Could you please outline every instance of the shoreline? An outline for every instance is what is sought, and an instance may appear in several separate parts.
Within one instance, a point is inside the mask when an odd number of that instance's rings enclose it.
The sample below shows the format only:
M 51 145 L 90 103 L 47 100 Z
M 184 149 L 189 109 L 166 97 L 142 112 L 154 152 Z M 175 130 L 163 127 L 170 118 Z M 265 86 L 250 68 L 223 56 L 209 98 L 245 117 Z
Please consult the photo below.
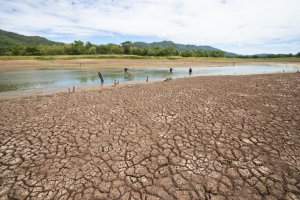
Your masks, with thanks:
M 50 61 L 42 60 L 0 60 L 0 72 L 15 71 L 29 70 L 48 69 L 76 69 L 109 68 L 122 68 L 126 66 L 133 67 L 175 67 L 182 66 L 180 67 L 189 66 L 210 66 L 237 65 L 254 65 L 258 64 L 289 65 L 300 65 L 300 61 L 296 60 L 295 61 L 283 60 L 257 60 L 223 59 L 208 59 L 194 58 L 158 59 L 139 59 L 117 58 L 103 58 L 101 59 L 83 59 L 61 60 L 48 60 Z
M 162 79 L 158 80 L 149 80 L 149 82 L 141 81 L 136 81 L 122 82 L 118 85 L 114 85 L 114 83 L 105 84 L 101 85 L 99 82 L 99 84 L 95 84 L 81 85 L 75 86 L 75 92 L 72 92 L 72 87 L 74 86 L 59 87 L 51 88 L 41 88 L 28 90 L 24 90 L 10 91 L 0 92 L 0 101 L 2 101 L 14 99 L 18 99 L 36 97 L 50 96 L 62 94 L 71 94 L 80 92 L 95 91 L 110 90 L 108 89 L 120 88 L 128 86 L 143 85 L 148 84 L 159 83 L 163 83 L 176 80 L 185 79 L 190 79 L 200 77 L 238 77 L 262 75 L 289 74 L 293 74 L 295 73 L 286 72 L 288 73 L 282 72 L 284 73 L 275 73 L 257 74 L 235 75 L 212 75 L 196 76 L 184 77 L 174 78 L 170 80 L 166 80 Z M 68 91 L 69 87 L 71 92 Z
M 113 83 L 109 84 L 103 84 L 101 87 L 101 84 L 92 84 L 75 86 L 75 92 L 72 92 L 72 88 L 73 86 L 60 87 L 50 88 L 43 88 L 28 90 L 10 91 L 0 92 L 0 101 L 3 100 L 19 99 L 23 98 L 40 97 L 45 96 L 49 96 L 63 94 L 72 94 L 80 92 L 92 91 L 96 91 L 96 90 L 100 91 L 114 88 L 119 87 L 117 88 L 124 87 L 130 85 L 132 85 L 147 84 L 146 82 L 136 81 L 130 81 L 132 82 L 127 82 L 121 83 L 118 85 L 114 85 Z M 158 82 L 162 80 L 159 80 L 155 81 L 150 81 L 147 83 L 149 84 Z M 69 87 L 71 92 L 68 91 Z

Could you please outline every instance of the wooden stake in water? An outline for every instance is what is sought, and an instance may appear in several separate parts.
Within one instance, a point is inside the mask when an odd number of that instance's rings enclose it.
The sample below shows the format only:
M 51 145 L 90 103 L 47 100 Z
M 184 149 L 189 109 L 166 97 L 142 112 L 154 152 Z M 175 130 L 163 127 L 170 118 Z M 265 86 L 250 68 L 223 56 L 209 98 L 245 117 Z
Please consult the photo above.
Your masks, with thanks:
M 149 78 L 149 76 L 147 76 L 146 82 L 148 82 Z
M 102 75 L 99 71 L 98 74 L 98 75 L 101 81 L 101 85 L 102 84 L 104 83 L 104 80 Z

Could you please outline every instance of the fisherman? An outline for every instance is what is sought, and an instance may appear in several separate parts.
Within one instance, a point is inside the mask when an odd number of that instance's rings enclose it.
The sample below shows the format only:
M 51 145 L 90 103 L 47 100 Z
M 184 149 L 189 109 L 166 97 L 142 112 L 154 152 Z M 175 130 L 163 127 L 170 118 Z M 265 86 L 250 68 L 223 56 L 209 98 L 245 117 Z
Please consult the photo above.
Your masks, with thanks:
M 101 85 L 102 84 L 104 83 L 104 80 L 102 75 L 99 71 L 98 74 L 98 75 L 101 81 Z
M 173 71 L 173 68 L 170 68 L 170 73 L 174 72 Z
M 189 75 L 193 74 L 192 73 L 192 68 L 190 68 L 189 71 Z

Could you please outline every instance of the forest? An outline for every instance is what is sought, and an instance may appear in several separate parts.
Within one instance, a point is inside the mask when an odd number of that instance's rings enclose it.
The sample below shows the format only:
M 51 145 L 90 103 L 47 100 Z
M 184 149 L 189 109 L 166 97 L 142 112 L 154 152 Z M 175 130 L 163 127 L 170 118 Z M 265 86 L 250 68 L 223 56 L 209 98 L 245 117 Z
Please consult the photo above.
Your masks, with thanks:
M 30 56 L 75 55 L 125 55 L 148 56 L 157 56 L 162 57 L 167 56 L 198 57 L 213 57 L 218 58 L 222 57 L 243 58 L 273 58 L 296 57 L 300 57 L 300 53 L 294 54 L 269 54 L 247 55 L 242 55 L 228 52 L 209 46 L 202 46 L 178 44 L 171 41 L 166 41 L 149 43 L 141 42 L 135 42 L 127 41 L 120 44 L 115 44 L 111 43 L 107 44 L 93 44 L 90 42 L 85 42 L 78 40 L 73 41 L 75 42 L 69 43 L 55 42 L 39 36 L 27 36 L 5 31 L 0 29 L 0 55 L 5 56 Z
M 141 48 L 140 48 L 133 45 L 133 43 L 129 41 L 124 42 L 119 45 L 110 43 L 108 44 L 102 44 L 98 45 L 87 42 L 85 43 L 79 40 L 77 40 L 70 44 L 55 44 L 23 45 L 19 45 L 7 46 L 4 48 L 0 48 L 0 55 L 12 55 L 16 56 L 21 55 L 72 55 L 95 54 L 104 54 L 102 55 L 111 54 L 123 54 L 128 55 L 151 56 L 171 56 L 194 57 L 224 57 L 225 53 L 222 51 L 215 51 L 199 49 L 197 50 L 179 50 L 174 47 L 167 47 Z

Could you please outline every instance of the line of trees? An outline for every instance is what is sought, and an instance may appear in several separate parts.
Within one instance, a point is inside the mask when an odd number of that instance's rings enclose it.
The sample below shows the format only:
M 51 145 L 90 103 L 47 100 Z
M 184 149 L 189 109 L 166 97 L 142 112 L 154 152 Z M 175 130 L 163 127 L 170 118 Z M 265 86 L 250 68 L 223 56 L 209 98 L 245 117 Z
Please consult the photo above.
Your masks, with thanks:
M 300 52 L 296 54 L 273 54 L 257 55 L 239 55 L 238 58 L 279 58 L 294 57 L 300 57 Z
M 160 47 L 150 48 L 140 48 L 136 47 L 129 41 L 120 44 L 120 45 L 109 43 L 111 44 L 104 44 L 96 45 L 89 42 L 84 43 L 84 42 L 77 40 L 70 44 L 58 45 L 46 45 L 24 46 L 17 46 L 9 47 L 4 49 L 0 49 L 0 55 L 30 55 L 71 55 L 94 54 L 122 54 L 129 55 L 152 56 L 172 56 L 195 57 L 224 57 L 225 53 L 222 51 L 192 50 L 180 51 L 173 47 L 168 47 L 164 48 Z
M 139 48 L 133 45 L 133 43 L 129 41 L 124 42 L 119 45 L 110 43 L 111 44 L 104 44 L 96 45 L 89 42 L 85 43 L 79 40 L 77 40 L 70 44 L 41 45 L 34 45 L 28 46 L 20 45 L 5 47 L 0 48 L 0 55 L 12 55 L 16 56 L 21 55 L 29 56 L 44 55 L 72 55 L 95 54 L 100 54 L 104 55 L 111 54 L 118 54 L 146 56 L 171 56 L 194 57 L 226 57 L 226 53 L 222 51 L 196 50 L 189 50 L 181 51 L 172 46 L 163 48 L 164 47 L 146 48 Z M 247 56 L 241 55 L 233 56 L 240 58 L 273 58 L 296 57 L 300 57 L 300 52 L 296 54 L 275 54 L 253 55 Z

